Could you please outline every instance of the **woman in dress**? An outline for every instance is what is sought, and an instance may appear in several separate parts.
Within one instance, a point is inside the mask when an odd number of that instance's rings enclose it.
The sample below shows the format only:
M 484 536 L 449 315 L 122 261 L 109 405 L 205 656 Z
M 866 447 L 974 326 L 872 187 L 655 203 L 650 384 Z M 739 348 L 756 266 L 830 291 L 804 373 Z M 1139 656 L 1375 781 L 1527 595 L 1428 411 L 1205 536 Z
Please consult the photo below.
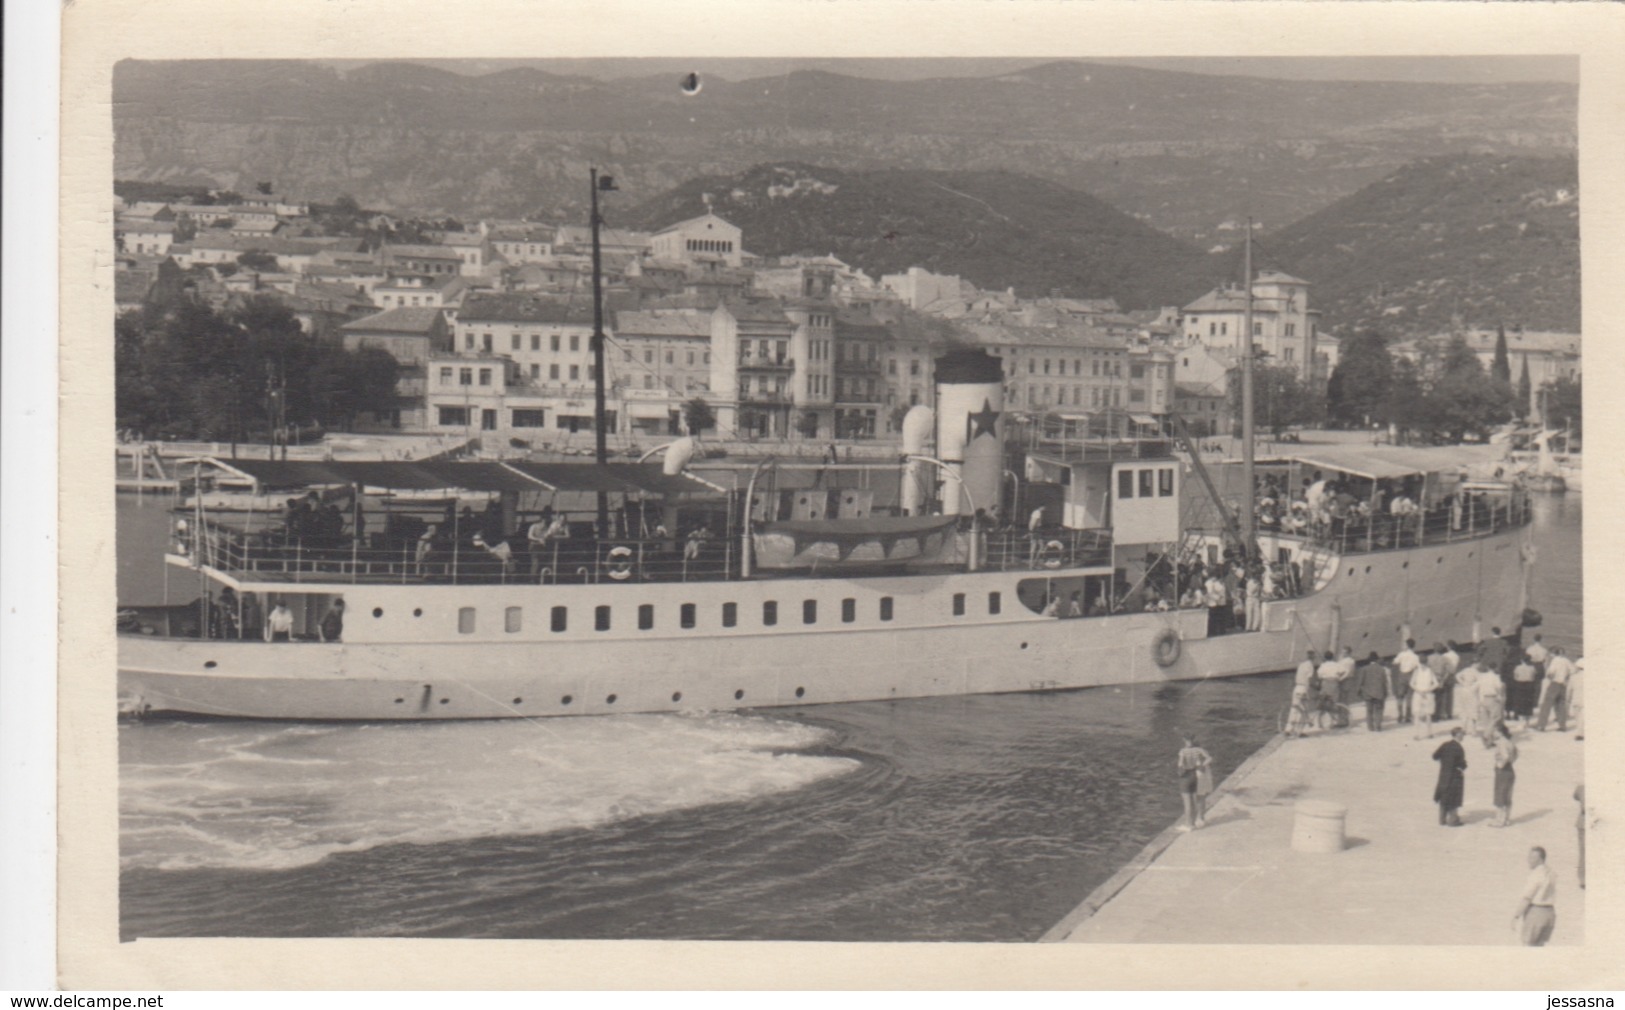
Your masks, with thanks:
M 1211 757 L 1192 736 L 1185 736 L 1177 760 L 1181 792 L 1186 820 L 1180 830 L 1189 831 L 1205 825 L 1205 797 L 1211 790 L 1211 784 L 1203 791 L 1204 779 L 1210 780 Z
M 1461 742 L 1466 732 L 1459 726 L 1451 729 L 1450 737 L 1434 751 L 1432 757 L 1439 765 L 1439 773 L 1433 800 L 1439 805 L 1439 823 L 1443 826 L 1458 826 L 1462 824 L 1457 811 L 1462 804 L 1464 793 L 1464 774 L 1467 764 Z
M 1493 791 L 1493 803 L 1497 812 L 1497 817 L 1488 823 L 1492 827 L 1509 827 L 1515 774 L 1514 765 L 1518 756 L 1518 752 L 1510 731 L 1504 722 L 1498 722 L 1495 726 L 1493 735 L 1495 769 Z

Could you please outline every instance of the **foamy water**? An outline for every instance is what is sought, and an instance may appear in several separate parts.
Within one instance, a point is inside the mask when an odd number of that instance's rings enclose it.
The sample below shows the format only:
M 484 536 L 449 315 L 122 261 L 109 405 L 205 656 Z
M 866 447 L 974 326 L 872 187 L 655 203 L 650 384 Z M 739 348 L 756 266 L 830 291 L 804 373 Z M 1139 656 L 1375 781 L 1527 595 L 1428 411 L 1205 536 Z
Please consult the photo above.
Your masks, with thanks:
M 458 723 L 333 725 L 164 721 L 126 725 L 121 732 L 121 855 L 125 868 L 183 869 L 204 868 L 279 869 L 311 864 L 331 854 L 399 843 L 425 844 L 580 828 L 793 790 L 851 771 L 859 764 L 851 759 L 800 753 L 828 741 L 830 732 L 809 725 L 753 715 L 713 714 Z

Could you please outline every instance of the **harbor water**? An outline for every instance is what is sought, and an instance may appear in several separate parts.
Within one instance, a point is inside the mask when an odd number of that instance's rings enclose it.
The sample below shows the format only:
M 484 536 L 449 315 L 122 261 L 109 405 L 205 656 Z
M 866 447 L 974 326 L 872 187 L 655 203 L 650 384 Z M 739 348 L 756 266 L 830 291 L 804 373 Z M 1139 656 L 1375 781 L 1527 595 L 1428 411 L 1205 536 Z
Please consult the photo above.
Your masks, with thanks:
M 909 941 L 1035 940 L 1179 815 L 1172 765 L 1181 732 L 1195 732 L 1225 775 L 1275 733 L 1289 677 L 1269 675 L 1162 686 L 848 704 L 759 712 L 424 724 L 307 724 L 158 719 L 120 724 L 121 932 L 126 939 L 147 936 L 371 936 Z M 1573 495 L 1537 498 L 1536 539 L 1540 552 L 1532 602 L 1545 616 L 1545 640 L 1581 651 L 1581 498 Z M 120 496 L 119 599 L 181 602 L 196 597 L 195 582 L 158 564 L 168 518 L 156 502 Z

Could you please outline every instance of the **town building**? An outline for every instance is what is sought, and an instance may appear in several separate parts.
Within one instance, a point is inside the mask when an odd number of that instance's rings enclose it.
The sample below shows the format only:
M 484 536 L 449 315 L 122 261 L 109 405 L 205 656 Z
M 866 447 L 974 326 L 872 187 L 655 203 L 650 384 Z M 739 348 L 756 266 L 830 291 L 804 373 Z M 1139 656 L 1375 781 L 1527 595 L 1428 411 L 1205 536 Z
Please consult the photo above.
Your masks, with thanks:
M 160 256 L 167 255 L 174 240 L 175 224 L 173 220 L 160 220 L 133 217 L 117 219 L 116 223 L 115 236 L 118 248 L 131 253 Z
M 711 314 L 696 310 L 625 310 L 615 313 L 614 329 L 607 351 L 607 368 L 613 394 L 623 405 L 627 428 L 633 433 L 676 435 L 684 431 L 683 406 L 689 399 L 709 399 L 711 374 Z
M 882 416 L 886 405 L 887 386 L 884 374 L 884 353 L 890 338 L 889 329 L 871 315 L 860 310 L 838 309 L 834 315 L 834 404 L 833 429 L 837 436 L 847 438 L 873 438 L 885 431 L 886 419 Z
M 365 430 L 424 429 L 433 426 L 428 409 L 427 367 L 430 357 L 437 354 L 444 356 L 449 352 L 450 332 L 442 312 L 438 308 L 409 307 L 389 309 L 343 325 L 339 331 L 346 350 L 373 348 L 389 353 L 398 363 L 395 407 L 387 412 L 358 414 L 357 425 Z
M 1335 364 L 1335 342 L 1322 341 L 1319 332 L 1319 312 L 1309 308 L 1309 282 L 1278 271 L 1263 270 L 1254 279 L 1252 304 L 1253 322 L 1252 343 L 1277 364 L 1293 367 L 1305 378 L 1324 383 Z M 1185 342 L 1238 354 L 1242 350 L 1247 298 L 1240 285 L 1214 289 L 1181 309 L 1181 327 Z
M 1530 414 L 1537 417 L 1540 407 L 1540 389 L 1560 379 L 1575 381 L 1581 377 L 1581 335 L 1577 333 L 1526 330 L 1518 325 L 1505 330 L 1511 381 L 1515 389 L 1520 381 L 1523 369 L 1527 367 L 1530 379 Z M 1474 327 L 1457 330 L 1488 373 L 1493 365 L 1498 333 L 1497 328 Z M 1436 352 L 1452 335 L 1447 333 L 1396 342 L 1389 346 L 1394 354 L 1416 361 L 1423 357 L 1423 344 L 1431 344 Z
M 456 249 L 441 245 L 409 244 L 386 244 L 381 251 L 383 264 L 402 272 L 438 276 L 457 276 L 463 273 L 464 255 Z
M 649 241 L 654 257 L 667 260 L 718 261 L 736 269 L 743 266 L 742 232 L 739 228 L 713 213 L 709 212 L 701 216 L 678 222 L 654 233 Z
M 880 283 L 882 287 L 897 294 L 905 305 L 912 310 L 936 314 L 948 307 L 962 309 L 964 305 L 963 284 L 958 276 L 937 274 L 920 267 L 910 267 L 904 274 L 882 275 Z

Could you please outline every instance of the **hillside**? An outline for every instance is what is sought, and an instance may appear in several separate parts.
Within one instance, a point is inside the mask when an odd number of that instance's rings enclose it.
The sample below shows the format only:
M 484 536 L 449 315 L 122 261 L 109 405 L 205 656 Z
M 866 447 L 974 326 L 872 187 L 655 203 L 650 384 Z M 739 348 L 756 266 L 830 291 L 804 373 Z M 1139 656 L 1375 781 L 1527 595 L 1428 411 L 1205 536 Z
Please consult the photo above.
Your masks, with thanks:
M 261 179 L 315 201 L 349 193 L 369 207 L 464 217 L 526 214 L 554 220 L 580 220 L 589 163 L 616 174 L 626 191 L 651 196 L 698 175 L 727 175 L 764 162 L 838 162 L 848 169 L 1012 170 L 1084 190 L 1165 231 L 1211 245 L 1219 223 L 1246 210 L 1250 194 L 1270 194 L 1253 212 L 1271 226 L 1308 214 L 1419 157 L 1466 151 L 1567 152 L 1574 148 L 1576 89 L 1569 85 L 1293 81 L 1200 75 L 1080 62 L 1051 63 L 983 77 L 883 80 L 813 70 L 735 81 L 700 64 L 706 84 L 690 97 L 667 75 L 600 80 L 520 66 L 474 77 L 416 64 L 375 63 L 343 71 L 312 61 L 122 61 L 114 71 L 115 174 L 121 179 L 204 181 L 239 189 Z
M 1577 164 L 1574 158 L 1458 156 L 1425 160 L 1408 166 L 1278 233 L 1264 236 L 1256 247 L 1260 265 L 1274 265 L 1314 282 L 1311 303 L 1323 311 L 1326 327 L 1343 330 L 1372 324 L 1394 335 L 1435 333 L 1447 328 L 1454 313 L 1474 325 L 1520 324 L 1529 329 L 1580 332 L 1580 261 Z
M 1058 292 L 1077 297 L 1114 297 L 1126 308 L 1153 307 L 1197 295 L 1212 283 L 1204 276 L 1211 263 L 1203 254 L 1092 197 L 1044 180 L 1004 172 L 848 171 L 797 164 L 760 165 L 740 175 L 697 178 L 655 199 L 623 211 L 608 206 L 605 217 L 614 225 L 652 230 L 705 212 L 707 194 L 715 212 L 742 228 L 746 249 L 764 255 L 831 253 L 875 276 L 902 271 L 913 265 L 960 276 L 990 290 L 1011 287 L 1028 297 Z

